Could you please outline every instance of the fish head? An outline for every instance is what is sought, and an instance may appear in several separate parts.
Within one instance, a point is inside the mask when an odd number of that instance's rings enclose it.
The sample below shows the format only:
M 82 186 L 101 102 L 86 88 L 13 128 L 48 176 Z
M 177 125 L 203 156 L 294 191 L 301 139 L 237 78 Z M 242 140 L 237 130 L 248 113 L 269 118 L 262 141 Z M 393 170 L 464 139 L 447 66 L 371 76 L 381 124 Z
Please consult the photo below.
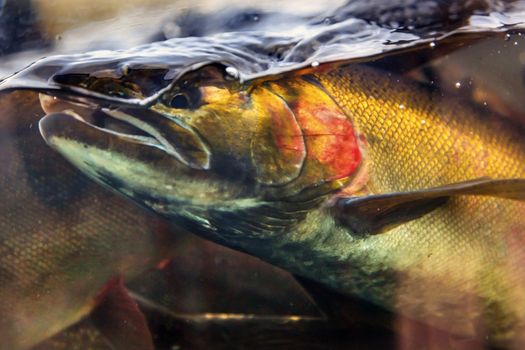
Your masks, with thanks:
M 148 97 L 141 91 L 142 86 L 134 86 L 116 78 L 97 78 L 91 77 L 73 82 L 97 94 L 40 93 L 40 101 L 46 115 L 39 123 L 41 133 L 48 145 L 55 149 L 89 177 L 145 206 L 163 214 L 170 214 L 182 208 L 191 212 L 194 207 L 203 210 L 234 200 L 241 201 L 256 197 L 257 192 L 242 159 L 231 157 L 243 152 L 244 142 L 233 143 L 230 133 L 245 134 L 239 121 L 243 114 L 241 94 L 232 92 L 221 84 L 216 68 L 208 67 L 198 71 L 199 79 L 195 79 L 190 75 L 179 85 L 172 86 L 161 94 L 152 103 L 144 104 L 127 103 L 124 99 L 142 100 Z M 213 104 L 215 108 L 204 108 L 207 103 Z M 117 95 L 120 101 L 112 100 Z
M 147 71 L 132 77 L 129 72 L 76 75 L 69 74 L 54 80 L 67 88 L 41 90 L 41 104 L 47 115 L 40 122 L 40 131 L 46 142 L 86 175 L 107 187 L 164 216 L 208 232 L 225 231 L 245 234 L 249 231 L 271 235 L 278 231 L 275 225 L 266 230 L 254 229 L 261 217 L 279 218 L 282 230 L 295 220 L 290 213 L 302 213 L 315 207 L 330 194 L 347 184 L 354 176 L 360 166 L 361 156 L 356 134 L 347 118 L 330 98 L 319 87 L 301 78 L 260 80 L 241 83 L 231 67 L 218 64 L 208 64 L 189 71 L 170 82 L 159 84 L 154 80 L 159 71 Z M 240 222 L 239 215 L 249 221 L 242 230 L 226 222 Z M 340 157 L 342 151 L 351 151 Z

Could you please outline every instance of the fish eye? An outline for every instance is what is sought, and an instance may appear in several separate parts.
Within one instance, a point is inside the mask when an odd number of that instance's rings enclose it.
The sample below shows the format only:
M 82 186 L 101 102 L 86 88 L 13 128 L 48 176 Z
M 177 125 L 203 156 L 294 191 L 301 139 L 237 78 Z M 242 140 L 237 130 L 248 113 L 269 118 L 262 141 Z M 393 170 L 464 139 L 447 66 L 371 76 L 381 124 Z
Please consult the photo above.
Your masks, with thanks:
M 167 106 L 172 108 L 181 109 L 192 109 L 196 108 L 202 104 L 202 96 L 198 88 L 191 87 L 187 87 L 183 89 L 172 93 L 165 94 L 161 99 L 161 102 Z
M 172 97 L 172 98 L 169 103 L 170 107 L 178 109 L 189 109 L 191 106 L 190 100 L 188 96 L 182 93 L 179 93 Z

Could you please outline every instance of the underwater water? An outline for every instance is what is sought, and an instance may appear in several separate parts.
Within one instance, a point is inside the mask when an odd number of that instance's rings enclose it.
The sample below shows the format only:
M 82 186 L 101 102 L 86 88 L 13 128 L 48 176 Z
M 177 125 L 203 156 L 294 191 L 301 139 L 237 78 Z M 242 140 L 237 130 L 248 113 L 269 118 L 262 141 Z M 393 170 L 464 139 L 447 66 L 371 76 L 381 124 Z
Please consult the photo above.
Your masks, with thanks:
M 0 1 L 0 90 L 0 161 L 0 339 L 0 349 L 81 349 L 142 348 L 140 334 L 128 314 L 113 322 L 111 309 L 101 317 L 91 317 L 112 278 L 124 275 L 127 292 L 139 306 L 157 349 L 257 349 L 436 348 L 484 349 L 493 347 L 522 348 L 523 343 L 525 271 L 515 268 L 523 260 L 523 208 L 507 200 L 480 207 L 487 220 L 476 214 L 477 202 L 443 214 L 453 222 L 427 229 L 415 225 L 416 237 L 396 227 L 393 232 L 368 232 L 352 240 L 373 246 L 375 237 L 396 236 L 419 243 L 411 247 L 429 259 L 450 250 L 450 260 L 422 269 L 406 267 L 403 258 L 392 262 L 393 270 L 382 268 L 365 276 L 379 283 L 364 287 L 344 284 L 355 277 L 344 263 L 330 261 L 345 239 L 308 251 L 306 240 L 268 247 L 266 241 L 257 242 L 256 248 L 228 243 L 228 232 L 208 240 L 192 217 L 235 232 L 250 212 L 211 219 L 213 208 L 175 220 L 167 212 L 169 198 L 155 204 L 155 197 L 124 190 L 127 183 L 78 165 L 59 148 L 53 149 L 40 120 L 50 113 L 39 92 L 60 100 L 73 100 L 77 107 L 65 104 L 90 125 L 109 132 L 139 136 L 128 148 L 144 142 L 163 150 L 172 142 L 176 160 L 192 169 L 207 166 L 206 159 L 223 150 L 207 137 L 240 139 L 234 145 L 242 150 L 244 124 L 227 135 L 215 134 L 199 124 L 186 125 L 193 115 L 179 119 L 176 138 L 158 136 L 136 124 L 108 119 L 107 109 L 129 110 L 157 106 L 171 92 L 191 84 L 205 75 L 215 90 L 198 90 L 197 98 L 209 97 L 228 84 L 234 92 L 262 83 L 265 87 L 293 75 L 314 75 L 319 82 L 329 72 L 357 64 L 382 72 L 385 116 L 391 119 L 390 101 L 402 110 L 420 103 L 418 89 L 412 90 L 414 100 L 392 94 L 396 80 L 414 80 L 433 93 L 419 112 L 450 110 L 450 125 L 470 114 L 489 115 L 513 129 L 512 137 L 504 138 L 509 128 L 490 123 L 494 136 L 480 146 L 488 151 L 507 143 L 519 145 L 470 164 L 472 180 L 485 177 L 520 178 L 523 143 L 515 140 L 525 122 L 524 80 L 525 48 L 525 3 L 521 1 L 330 1 L 307 5 L 299 1 L 252 2 L 238 1 L 12 1 Z M 232 152 L 221 165 L 219 192 L 242 196 L 275 181 L 271 165 L 255 169 L 264 180 L 256 186 L 243 177 L 245 168 Z M 401 174 L 411 174 L 395 191 L 419 190 L 418 184 L 449 185 L 438 181 L 424 182 L 439 168 L 472 151 L 468 139 L 459 153 L 438 159 L 427 168 L 409 167 Z M 317 90 L 310 98 L 344 104 L 344 81 L 335 80 L 330 100 Z M 216 193 L 197 196 L 200 187 L 207 186 L 207 177 L 198 172 L 185 186 L 203 202 Z M 360 155 L 372 164 L 371 177 L 377 182 L 361 193 L 372 194 L 383 185 L 381 176 L 374 177 L 374 151 Z M 147 161 L 160 164 L 167 175 L 158 181 L 187 176 L 173 172 L 155 152 Z M 186 100 L 171 99 L 157 112 L 192 103 L 192 93 L 184 93 Z M 391 288 L 390 279 L 409 282 L 388 293 L 389 304 L 373 293 Z M 449 271 L 474 271 L 475 296 L 470 295 L 471 280 L 464 281 Z M 380 258 L 404 254 L 397 243 L 380 248 Z M 468 124 L 465 131 L 450 138 L 482 134 L 486 128 Z M 424 305 L 437 301 L 447 306 L 429 315 Z M 323 177 L 317 184 L 316 167 L 308 179 L 317 188 L 330 181 Z M 126 175 L 158 176 L 134 167 Z M 418 300 L 418 305 L 405 314 L 405 299 Z M 416 113 L 417 124 L 431 124 L 431 117 Z M 440 138 L 420 140 L 409 135 L 422 148 Z M 434 269 L 442 282 L 425 284 Z M 263 223 L 274 212 L 264 211 L 254 219 Z M 220 68 L 221 77 L 203 70 L 209 65 Z M 230 103 L 212 115 L 229 116 Z M 439 236 L 456 224 L 466 229 Z M 298 115 L 282 90 L 279 97 Z M 377 77 L 363 73 L 362 86 Z M 384 156 L 395 160 L 403 146 Z M 418 240 L 430 231 L 437 241 Z M 295 267 L 296 253 L 308 262 Z M 435 178 L 446 180 L 456 177 L 444 172 Z M 342 267 L 335 283 L 327 277 Z M 278 197 L 280 189 L 269 193 L 265 201 Z M 310 211 L 330 206 L 330 198 Z M 328 217 L 320 230 L 336 222 Z M 293 157 L 279 164 L 286 170 Z M 288 132 L 286 121 L 276 125 Z M 446 126 L 430 135 L 446 133 Z M 375 96 L 374 87 L 363 95 Z M 207 104 L 188 107 L 191 112 Z M 440 237 L 446 244 L 435 248 Z M 283 257 L 273 251 L 283 247 Z M 405 135 L 394 137 L 407 143 Z M 372 248 L 363 255 L 373 257 Z M 474 314 L 463 322 L 462 315 Z M 176 143 L 187 136 L 188 143 Z M 216 100 L 206 102 L 211 109 Z M 132 323 L 131 331 L 122 325 Z M 63 129 L 76 131 L 72 125 Z

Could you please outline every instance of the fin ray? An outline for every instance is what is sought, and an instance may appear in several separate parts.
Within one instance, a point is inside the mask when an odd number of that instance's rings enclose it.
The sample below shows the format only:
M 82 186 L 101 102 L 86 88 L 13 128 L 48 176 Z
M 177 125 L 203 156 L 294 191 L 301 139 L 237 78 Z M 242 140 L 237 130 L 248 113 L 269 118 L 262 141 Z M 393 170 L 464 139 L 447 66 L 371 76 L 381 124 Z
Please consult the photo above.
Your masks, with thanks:
M 525 179 L 500 179 L 481 178 L 473 180 L 426 189 L 407 192 L 401 192 L 350 198 L 339 198 L 334 207 L 336 217 L 356 234 L 374 234 L 381 233 L 395 226 L 421 217 L 431 212 L 446 203 L 451 196 L 472 195 L 490 196 L 525 201 Z

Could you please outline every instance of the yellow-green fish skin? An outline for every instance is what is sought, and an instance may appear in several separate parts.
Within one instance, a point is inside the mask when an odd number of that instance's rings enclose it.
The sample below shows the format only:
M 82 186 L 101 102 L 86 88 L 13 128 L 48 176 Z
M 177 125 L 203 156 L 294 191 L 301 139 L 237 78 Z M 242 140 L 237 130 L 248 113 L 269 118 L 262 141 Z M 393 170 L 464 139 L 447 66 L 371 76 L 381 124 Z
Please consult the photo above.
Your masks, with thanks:
M 365 298 L 439 326 L 466 333 L 475 329 L 487 329 L 492 340 L 515 338 L 525 325 L 525 208 L 524 202 L 480 196 L 464 196 L 453 199 L 443 207 L 419 219 L 401 225 L 385 233 L 355 240 L 348 252 L 355 259 L 361 258 L 359 269 L 382 275 L 381 271 L 396 272 L 395 290 L 381 289 L 380 280 L 369 279 L 368 286 L 352 287 Z M 503 178 L 525 178 L 525 143 L 519 128 L 513 129 L 485 109 L 473 107 L 450 96 L 442 96 L 426 87 L 400 80 L 385 73 L 357 66 L 349 66 L 315 77 L 346 113 L 358 131 L 366 140 L 366 153 L 369 178 L 366 189 L 371 193 L 384 193 L 423 189 L 482 177 Z

